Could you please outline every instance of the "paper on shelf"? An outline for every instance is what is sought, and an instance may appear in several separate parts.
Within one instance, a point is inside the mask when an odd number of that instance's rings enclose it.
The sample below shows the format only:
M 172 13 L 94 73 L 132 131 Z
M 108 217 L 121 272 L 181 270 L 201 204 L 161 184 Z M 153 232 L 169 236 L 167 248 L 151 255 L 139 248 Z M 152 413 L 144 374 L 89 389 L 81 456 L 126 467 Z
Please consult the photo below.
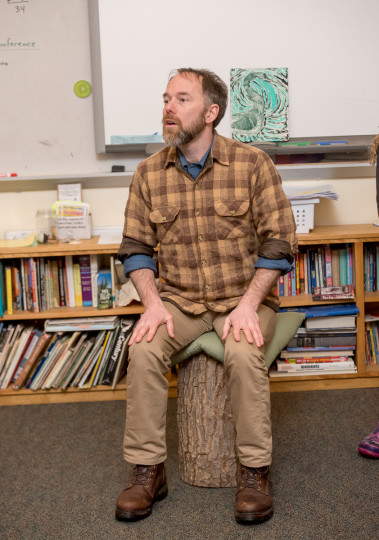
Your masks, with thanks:
M 19 239 L 7 240 L 0 240 L 0 248 L 25 247 L 36 245 L 35 232 L 31 232 L 27 237 Z
M 100 235 L 97 243 L 100 245 L 109 244 L 120 244 L 122 239 L 122 233 L 120 232 L 114 232 L 116 233 L 112 233 L 102 234 Z
M 303 183 L 300 182 L 295 185 L 289 185 L 283 182 L 283 189 L 285 193 L 289 200 L 298 200 L 316 198 L 322 197 L 337 200 L 339 195 L 334 191 L 332 184 L 315 182 L 310 182 L 308 181 Z

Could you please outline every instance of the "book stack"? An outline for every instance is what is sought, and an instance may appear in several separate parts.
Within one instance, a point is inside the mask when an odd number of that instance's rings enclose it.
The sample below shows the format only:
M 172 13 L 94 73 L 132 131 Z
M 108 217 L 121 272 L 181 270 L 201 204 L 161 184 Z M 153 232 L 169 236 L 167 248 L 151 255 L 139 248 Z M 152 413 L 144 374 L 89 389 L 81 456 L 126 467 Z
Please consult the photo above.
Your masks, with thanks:
M 292 271 L 288 274 L 279 278 L 278 287 L 277 291 L 279 296 L 294 296 L 302 294 L 314 294 L 314 289 L 317 288 L 348 286 L 353 284 L 353 263 L 352 248 L 351 244 L 339 245 L 341 244 L 332 245 L 326 244 L 321 246 L 311 246 L 306 248 L 300 247 L 300 251 L 296 254 L 294 267 Z
M 365 361 L 366 365 L 379 365 L 379 314 L 374 312 L 365 315 Z
M 50 320 L 46 321 L 44 328 L 24 324 L 0 323 L 0 388 L 5 389 L 11 385 L 13 389 L 17 390 L 24 386 L 32 390 L 59 388 L 63 390 L 69 387 L 89 389 L 101 384 L 114 387 L 125 374 L 128 355 L 128 341 L 136 321 L 135 317 L 120 319 L 116 316 L 95 318 Z
M 379 291 L 379 244 L 369 244 L 364 246 L 364 275 L 365 291 L 370 292 Z
M 294 337 L 280 354 L 270 372 L 270 377 L 276 377 L 292 375 L 356 373 L 357 369 L 354 360 L 357 334 L 356 317 L 359 311 L 355 304 L 332 304 L 334 305 L 314 306 L 303 308 L 283 309 L 283 311 L 297 311 L 304 312 L 306 316 L 305 322 L 298 330 Z

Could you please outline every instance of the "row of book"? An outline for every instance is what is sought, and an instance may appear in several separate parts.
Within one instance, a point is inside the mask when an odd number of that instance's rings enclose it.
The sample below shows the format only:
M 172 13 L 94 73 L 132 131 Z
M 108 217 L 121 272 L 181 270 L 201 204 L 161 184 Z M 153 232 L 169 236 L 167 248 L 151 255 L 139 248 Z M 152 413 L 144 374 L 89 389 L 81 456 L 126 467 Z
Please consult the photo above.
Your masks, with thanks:
M 11 387 L 15 390 L 25 387 L 34 390 L 58 388 L 64 390 L 70 387 L 84 388 L 89 389 L 98 385 L 106 385 L 114 387 L 125 374 L 127 366 L 128 350 L 128 341 L 136 321 L 135 318 L 120 318 L 116 316 L 76 319 L 46 320 L 44 327 L 22 323 L 0 323 L 0 389 Z
M 0 317 L 5 311 L 9 314 L 19 310 L 38 312 L 60 307 L 75 307 L 90 306 L 100 309 L 108 309 L 116 306 L 117 286 L 116 264 L 121 266 L 122 272 L 122 265 L 111 256 L 107 262 L 107 266 L 103 267 L 104 262 L 97 254 L 72 256 L 70 255 L 54 257 L 35 257 L 5 260 L 0 261 Z
M 370 314 L 365 316 L 365 361 L 366 365 L 375 365 L 379 364 L 379 315 Z
M 378 291 L 379 289 L 379 244 L 366 244 L 364 247 L 364 277 L 365 291 L 369 292 Z
M 355 355 L 357 338 L 356 317 L 359 311 L 355 304 L 335 304 L 328 306 L 312 306 L 304 308 L 294 308 L 293 310 L 304 312 L 306 316 L 305 321 L 283 351 L 279 355 L 274 366 L 270 370 L 270 377 L 277 377 L 295 375 L 356 373 L 357 369 L 354 359 Z
M 294 296 L 302 294 L 313 294 L 316 288 L 326 288 L 353 285 L 353 261 L 352 246 L 349 244 L 339 245 L 341 244 L 332 245 L 326 244 L 321 246 L 305 247 L 300 246 L 299 251 L 296 255 L 294 267 L 292 271 L 286 275 L 280 277 L 277 291 L 279 296 Z

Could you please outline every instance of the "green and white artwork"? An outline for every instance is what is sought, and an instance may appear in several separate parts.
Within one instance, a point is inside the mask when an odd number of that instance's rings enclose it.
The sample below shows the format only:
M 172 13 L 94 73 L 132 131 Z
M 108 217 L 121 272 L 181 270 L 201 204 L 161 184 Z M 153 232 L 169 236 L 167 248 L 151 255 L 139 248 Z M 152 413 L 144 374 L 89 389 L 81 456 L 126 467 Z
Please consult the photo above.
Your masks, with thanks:
M 231 69 L 231 82 L 230 87 L 232 138 L 242 142 L 267 141 L 287 141 L 289 137 L 288 124 L 288 68 L 242 69 Z

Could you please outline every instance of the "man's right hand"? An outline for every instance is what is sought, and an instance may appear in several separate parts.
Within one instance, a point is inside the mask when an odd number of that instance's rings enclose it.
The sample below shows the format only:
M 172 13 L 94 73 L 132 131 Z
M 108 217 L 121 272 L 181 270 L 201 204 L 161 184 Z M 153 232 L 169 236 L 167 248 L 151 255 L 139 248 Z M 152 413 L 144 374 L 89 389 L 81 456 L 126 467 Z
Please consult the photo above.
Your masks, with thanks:
M 174 338 L 174 328 L 172 316 L 164 306 L 160 304 L 147 308 L 137 323 L 128 344 L 131 345 L 135 342 L 139 344 L 145 335 L 147 335 L 147 342 L 151 342 L 159 326 L 165 324 L 168 333 L 171 338 Z

